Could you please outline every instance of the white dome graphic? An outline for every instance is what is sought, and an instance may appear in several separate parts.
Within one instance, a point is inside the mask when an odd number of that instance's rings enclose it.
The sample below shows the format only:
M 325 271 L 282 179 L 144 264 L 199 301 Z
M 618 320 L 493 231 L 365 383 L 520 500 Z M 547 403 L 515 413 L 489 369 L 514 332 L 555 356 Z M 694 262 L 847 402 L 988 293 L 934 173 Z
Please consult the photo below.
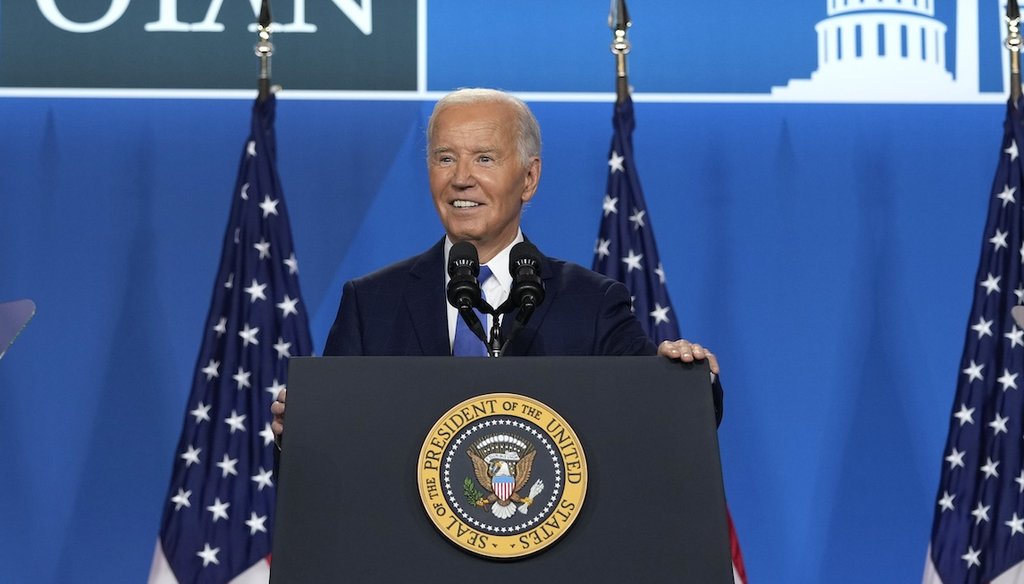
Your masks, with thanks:
M 818 41 L 818 66 L 809 79 L 793 79 L 785 86 L 772 88 L 772 95 L 780 98 L 867 101 L 948 99 L 978 94 L 978 0 L 960 0 L 957 4 L 957 36 L 956 43 L 958 76 L 955 80 L 946 63 L 946 25 L 934 17 L 936 0 L 826 0 L 827 17 L 815 25 Z

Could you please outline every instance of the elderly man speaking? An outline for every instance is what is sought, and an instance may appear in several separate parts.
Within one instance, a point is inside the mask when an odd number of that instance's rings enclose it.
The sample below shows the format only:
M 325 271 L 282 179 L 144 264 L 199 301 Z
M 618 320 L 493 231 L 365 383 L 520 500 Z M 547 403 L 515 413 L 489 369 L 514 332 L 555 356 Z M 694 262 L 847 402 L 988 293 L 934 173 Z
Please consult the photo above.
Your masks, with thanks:
M 481 269 L 481 287 L 489 305 L 498 306 L 508 298 L 512 287 L 509 258 L 512 247 L 525 239 L 519 225 L 524 205 L 535 196 L 542 170 L 539 125 L 526 104 L 510 94 L 490 89 L 460 89 L 440 99 L 434 109 L 427 127 L 427 165 L 433 201 L 447 235 L 425 252 L 345 284 L 336 322 L 330 332 L 323 355 L 366 356 L 430 356 L 486 354 L 485 345 L 462 325 L 456 309 L 446 301 L 447 259 L 453 244 L 467 241 L 477 248 Z M 623 284 L 575 264 L 541 256 L 539 270 L 544 284 L 545 300 L 507 346 L 505 355 L 662 355 L 687 362 L 708 359 L 712 373 L 720 371 L 715 356 L 706 348 L 683 339 L 655 346 L 632 313 L 630 295 Z M 286 394 L 284 390 L 272 407 L 274 433 L 281 436 Z M 721 397 L 716 383 L 715 409 L 720 409 Z M 510 323 L 500 322 L 502 330 Z

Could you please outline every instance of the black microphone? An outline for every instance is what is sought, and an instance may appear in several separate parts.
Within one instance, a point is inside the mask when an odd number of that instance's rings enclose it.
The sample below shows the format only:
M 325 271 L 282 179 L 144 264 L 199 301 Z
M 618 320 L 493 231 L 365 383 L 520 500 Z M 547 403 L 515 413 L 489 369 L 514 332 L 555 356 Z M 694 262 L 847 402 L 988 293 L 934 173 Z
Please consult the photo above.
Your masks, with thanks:
M 474 308 L 480 304 L 482 298 L 480 286 L 477 278 L 480 270 L 478 252 L 474 245 L 465 241 L 454 243 L 449 253 L 448 273 L 450 278 L 447 288 L 447 299 L 449 303 L 461 311 Z
M 510 296 L 515 306 L 520 307 L 521 313 L 525 311 L 527 319 L 531 311 L 543 302 L 545 295 L 543 283 L 541 279 L 540 258 L 540 252 L 532 243 L 524 241 L 515 245 L 510 252 L 509 269 L 513 279 L 512 289 Z

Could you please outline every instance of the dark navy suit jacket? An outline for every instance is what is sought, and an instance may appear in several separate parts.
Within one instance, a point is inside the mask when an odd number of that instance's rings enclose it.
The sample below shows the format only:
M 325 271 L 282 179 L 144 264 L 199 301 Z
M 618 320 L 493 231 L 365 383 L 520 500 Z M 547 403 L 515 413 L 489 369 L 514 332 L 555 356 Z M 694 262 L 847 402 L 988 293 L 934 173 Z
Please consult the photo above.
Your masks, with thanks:
M 436 356 L 450 355 L 444 275 L 443 240 L 424 253 L 345 284 L 337 317 L 329 336 L 323 355 L 367 356 L 394 356 L 403 355 Z M 513 337 L 504 354 L 510 356 L 538 355 L 555 356 L 582 355 L 655 355 L 657 349 L 630 311 L 630 297 L 625 285 L 574 264 L 545 257 L 541 259 L 541 272 L 545 288 L 545 298 L 524 327 Z M 503 328 L 507 335 L 515 319 L 513 313 L 503 318 Z
M 324 349 L 324 356 L 445 356 L 451 354 L 449 339 L 444 278 L 444 239 L 426 252 L 346 283 L 337 316 Z M 511 340 L 504 354 L 510 356 L 656 355 L 657 349 L 631 311 L 631 300 L 627 288 L 621 283 L 569 262 L 543 257 L 541 261 L 541 273 L 545 288 L 545 298 L 526 325 Z M 720 420 L 722 398 L 721 387 L 716 378 L 714 393 L 716 415 Z M 515 319 L 513 313 L 503 318 L 503 330 L 507 336 Z

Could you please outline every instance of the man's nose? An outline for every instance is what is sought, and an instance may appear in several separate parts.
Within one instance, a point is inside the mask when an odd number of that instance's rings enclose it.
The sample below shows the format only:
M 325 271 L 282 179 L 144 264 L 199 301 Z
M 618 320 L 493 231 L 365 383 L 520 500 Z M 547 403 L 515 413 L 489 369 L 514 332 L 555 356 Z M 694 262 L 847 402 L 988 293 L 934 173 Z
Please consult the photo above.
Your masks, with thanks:
M 475 179 L 472 161 L 464 158 L 458 161 L 455 166 L 453 180 L 453 185 L 460 187 L 470 187 L 475 185 Z

